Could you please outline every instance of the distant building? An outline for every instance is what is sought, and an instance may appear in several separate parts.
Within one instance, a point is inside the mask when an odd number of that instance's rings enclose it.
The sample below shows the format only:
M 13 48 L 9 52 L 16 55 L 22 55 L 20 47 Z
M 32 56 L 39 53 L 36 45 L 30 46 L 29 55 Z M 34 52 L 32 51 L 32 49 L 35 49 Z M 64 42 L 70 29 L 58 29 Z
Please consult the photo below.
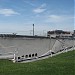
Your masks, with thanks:
M 75 29 L 74 31 L 74 36 L 75 34 Z
M 71 35 L 73 34 L 69 31 L 57 30 L 53 31 L 49 31 L 47 32 L 47 36 L 50 37 L 57 38 L 55 37 L 61 38 L 65 38 L 73 36 Z
M 75 31 L 74 29 L 72 36 L 73 34 L 73 38 L 75 38 Z

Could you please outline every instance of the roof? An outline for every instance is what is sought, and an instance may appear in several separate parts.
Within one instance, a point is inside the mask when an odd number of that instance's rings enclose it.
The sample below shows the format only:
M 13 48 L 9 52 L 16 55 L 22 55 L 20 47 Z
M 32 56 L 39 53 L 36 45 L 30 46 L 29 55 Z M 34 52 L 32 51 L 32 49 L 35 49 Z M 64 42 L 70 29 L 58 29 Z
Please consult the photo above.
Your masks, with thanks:
M 15 38 L 25 38 L 23 37 L 28 38 L 50 38 L 45 36 L 40 36 L 34 35 L 36 36 L 25 35 L 21 35 L 9 34 L 0 34 L 0 37 L 4 37 Z

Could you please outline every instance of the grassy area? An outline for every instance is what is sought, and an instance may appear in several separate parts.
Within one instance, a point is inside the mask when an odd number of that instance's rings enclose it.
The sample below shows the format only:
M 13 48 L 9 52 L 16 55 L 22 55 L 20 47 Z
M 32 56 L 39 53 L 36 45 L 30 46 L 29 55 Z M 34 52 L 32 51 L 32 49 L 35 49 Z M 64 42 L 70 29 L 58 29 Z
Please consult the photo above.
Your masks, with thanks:
M 75 67 L 75 51 L 71 51 L 71 52 L 64 53 L 51 58 L 46 59 L 33 62 L 27 63 L 12 63 L 11 61 L 7 60 L 0 60 L 0 75 L 74 75 L 75 73 L 75 69 L 74 71 Z

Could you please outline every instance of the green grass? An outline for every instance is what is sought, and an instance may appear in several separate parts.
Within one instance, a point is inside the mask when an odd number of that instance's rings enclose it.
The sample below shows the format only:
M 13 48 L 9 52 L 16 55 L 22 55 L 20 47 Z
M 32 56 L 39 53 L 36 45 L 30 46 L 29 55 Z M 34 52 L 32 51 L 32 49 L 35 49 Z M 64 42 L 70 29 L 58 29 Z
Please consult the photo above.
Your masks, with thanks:
M 25 63 L 12 63 L 11 61 L 7 60 L 0 60 L 0 75 L 75 75 L 75 69 L 74 71 L 75 67 L 75 51 L 71 51 L 66 53 L 65 53 L 55 56 L 51 58 L 46 59 L 33 62 Z

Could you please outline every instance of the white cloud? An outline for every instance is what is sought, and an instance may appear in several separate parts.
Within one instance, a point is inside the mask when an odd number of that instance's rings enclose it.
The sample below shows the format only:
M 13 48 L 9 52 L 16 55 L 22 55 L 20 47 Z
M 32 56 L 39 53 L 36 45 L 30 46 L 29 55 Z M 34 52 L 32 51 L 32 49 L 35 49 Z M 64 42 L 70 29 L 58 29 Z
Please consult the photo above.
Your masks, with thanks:
M 24 0 L 24 3 L 28 4 L 34 7 L 36 6 L 36 5 L 28 1 Z
M 45 9 L 42 9 L 38 8 L 33 11 L 36 13 L 41 13 L 45 11 Z
M 45 6 L 46 8 L 46 4 L 43 4 L 39 7 L 38 7 L 32 11 L 36 13 L 41 13 L 45 11 L 46 10 Z
M 72 19 L 72 16 L 65 15 L 67 16 L 63 15 L 49 15 L 47 18 L 47 22 L 56 23 L 58 23 L 67 22 L 67 21 Z
M 0 14 L 5 15 L 3 16 L 8 16 L 16 15 L 20 14 L 12 9 L 0 9 Z
M 48 17 L 55 19 L 60 19 L 60 16 L 55 15 L 51 15 Z
M 54 15 L 50 15 L 48 18 L 49 21 L 52 22 L 60 22 L 64 19 L 63 18 L 62 16 Z

